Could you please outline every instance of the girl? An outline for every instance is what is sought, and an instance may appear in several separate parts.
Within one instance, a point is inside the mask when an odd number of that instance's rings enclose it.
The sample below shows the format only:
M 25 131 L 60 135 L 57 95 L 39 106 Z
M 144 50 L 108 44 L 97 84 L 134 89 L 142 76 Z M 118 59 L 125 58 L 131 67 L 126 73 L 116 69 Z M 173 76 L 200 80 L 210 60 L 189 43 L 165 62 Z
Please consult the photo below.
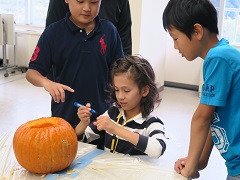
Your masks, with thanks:
M 126 56 L 117 60 L 113 65 L 111 72 L 112 84 L 110 87 L 111 95 L 111 102 L 115 104 L 107 110 L 104 114 L 98 117 L 95 122 L 90 123 L 90 117 L 91 115 L 89 103 L 79 108 L 77 114 L 81 121 L 75 128 L 76 133 L 81 141 L 90 142 L 99 138 L 105 135 L 105 150 L 110 150 L 108 151 L 132 155 L 146 155 L 157 158 L 163 154 L 166 148 L 164 128 L 164 124 L 159 118 L 151 116 L 151 112 L 153 111 L 155 104 L 159 105 L 160 101 L 159 94 L 155 81 L 155 75 L 150 63 L 146 60 L 137 56 Z

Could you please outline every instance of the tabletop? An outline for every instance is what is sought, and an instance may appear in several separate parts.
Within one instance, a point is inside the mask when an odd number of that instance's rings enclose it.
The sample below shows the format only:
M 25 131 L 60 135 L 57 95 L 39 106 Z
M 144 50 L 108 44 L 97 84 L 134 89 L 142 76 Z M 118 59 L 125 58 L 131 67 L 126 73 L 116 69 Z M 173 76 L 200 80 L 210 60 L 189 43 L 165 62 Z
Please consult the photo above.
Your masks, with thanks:
M 56 173 L 48 174 L 35 174 L 29 172 L 19 165 L 16 159 L 13 151 L 12 142 L 14 132 L 10 132 L 8 133 L 0 133 L 0 180 L 14 180 L 16 179 L 21 180 L 44 179 L 49 180 L 66 179 L 82 179 L 115 180 L 128 179 L 135 180 L 133 179 L 143 180 L 147 179 L 156 180 L 187 180 L 184 177 L 176 173 L 173 168 L 170 168 L 161 163 L 161 157 L 158 159 L 154 159 L 147 156 L 132 156 L 112 153 L 97 149 L 96 146 L 90 144 L 79 142 L 77 154 L 75 159 L 70 166 L 66 169 L 62 171 Z

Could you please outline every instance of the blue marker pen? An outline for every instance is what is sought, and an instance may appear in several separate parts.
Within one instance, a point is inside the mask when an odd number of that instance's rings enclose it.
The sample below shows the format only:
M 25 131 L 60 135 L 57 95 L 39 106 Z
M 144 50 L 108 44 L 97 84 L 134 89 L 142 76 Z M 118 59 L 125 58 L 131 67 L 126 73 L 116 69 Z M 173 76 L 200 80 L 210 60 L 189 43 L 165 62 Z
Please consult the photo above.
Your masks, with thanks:
M 82 106 L 85 106 L 77 102 L 74 102 L 74 106 L 78 107 L 78 108 Z M 98 113 L 93 109 L 90 109 L 90 112 L 96 114 Z

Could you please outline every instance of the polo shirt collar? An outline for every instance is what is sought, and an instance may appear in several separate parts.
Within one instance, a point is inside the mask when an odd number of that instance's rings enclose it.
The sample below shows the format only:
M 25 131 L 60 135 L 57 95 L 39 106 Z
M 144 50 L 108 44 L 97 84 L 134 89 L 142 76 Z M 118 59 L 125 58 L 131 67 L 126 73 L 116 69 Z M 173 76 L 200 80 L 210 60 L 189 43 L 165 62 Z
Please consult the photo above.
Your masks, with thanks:
M 71 15 L 71 14 L 72 13 L 68 12 L 66 14 L 65 20 L 68 26 L 72 32 L 75 31 L 79 31 L 81 29 L 83 28 L 80 28 L 73 23 L 69 18 Z M 95 19 L 96 25 L 93 31 L 99 32 L 98 31 L 99 27 L 98 29 L 100 22 L 99 24 L 100 20 L 99 16 L 96 16 Z

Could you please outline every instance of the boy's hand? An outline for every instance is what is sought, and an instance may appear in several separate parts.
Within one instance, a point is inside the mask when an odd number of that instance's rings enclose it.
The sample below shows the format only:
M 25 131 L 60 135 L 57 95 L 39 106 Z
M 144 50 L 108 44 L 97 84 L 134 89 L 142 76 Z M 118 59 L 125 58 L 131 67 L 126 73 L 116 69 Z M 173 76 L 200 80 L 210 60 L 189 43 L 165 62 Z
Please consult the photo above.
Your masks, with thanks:
M 90 103 L 87 103 L 86 106 L 80 106 L 82 107 L 78 108 L 78 110 L 77 114 L 79 118 L 81 120 L 81 124 L 82 123 L 86 125 L 89 125 L 90 121 L 90 117 L 92 114 L 90 111 L 90 107 L 91 107 Z
M 176 161 L 174 167 L 175 171 L 180 174 L 182 169 L 184 168 L 185 164 L 187 158 L 185 157 L 186 158 L 181 158 Z
M 118 127 L 109 117 L 105 116 L 99 116 L 98 118 L 97 116 L 97 121 L 93 123 L 95 124 L 93 125 L 96 125 L 98 130 L 100 130 L 98 131 L 104 130 L 111 134 L 114 134 L 115 129 Z
M 200 173 L 197 171 L 196 171 L 190 175 L 189 176 L 189 172 L 186 168 L 185 166 L 181 171 L 181 173 L 180 174 L 184 176 L 192 179 L 196 179 L 200 177 Z
M 174 168 L 176 172 L 184 176 L 185 177 L 192 178 L 190 179 L 195 179 L 200 177 L 200 175 L 198 171 L 193 172 L 195 173 L 190 173 L 185 165 L 186 165 L 187 157 L 183 158 L 181 158 L 176 161 L 175 164 Z
M 58 103 L 61 102 L 65 102 L 65 91 L 74 92 L 74 90 L 68 86 L 58 83 L 54 82 L 49 80 L 44 83 L 44 87 L 46 91 L 48 91 L 53 98 L 54 101 Z

